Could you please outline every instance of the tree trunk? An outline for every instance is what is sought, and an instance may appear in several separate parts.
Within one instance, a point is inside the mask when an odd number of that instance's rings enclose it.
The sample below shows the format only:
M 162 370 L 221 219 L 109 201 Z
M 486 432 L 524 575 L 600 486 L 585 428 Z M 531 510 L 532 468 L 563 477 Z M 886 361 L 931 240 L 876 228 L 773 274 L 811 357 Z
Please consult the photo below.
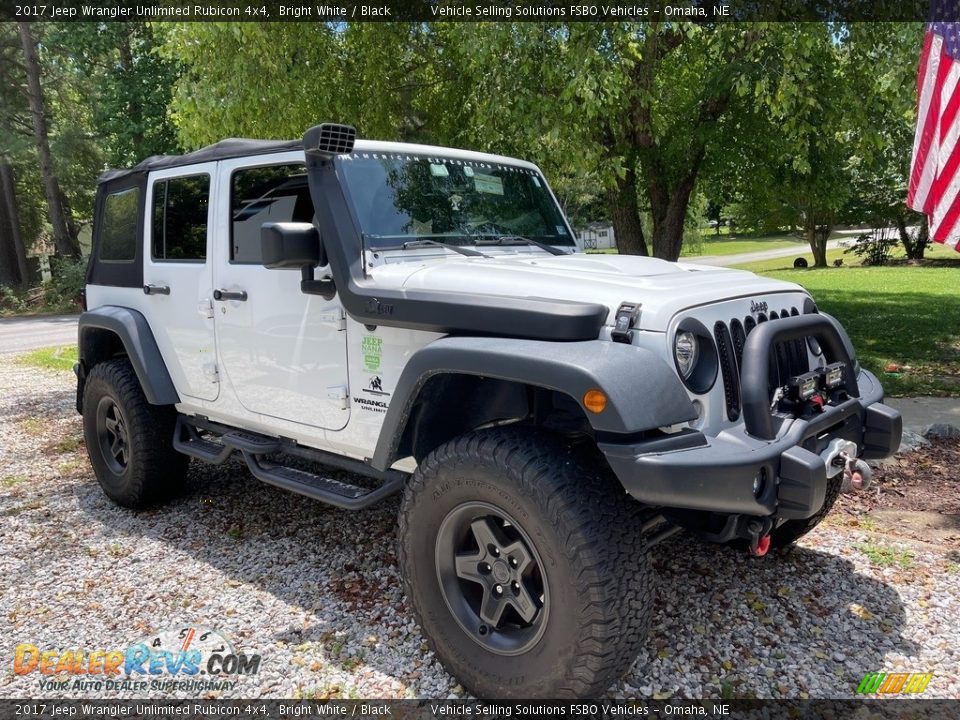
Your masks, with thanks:
M 915 234 L 911 235 L 906 226 L 906 219 L 905 215 L 899 214 L 896 219 L 899 234 L 906 253 L 906 257 L 911 260 L 922 260 L 924 257 L 925 249 L 929 242 L 929 228 L 926 214 L 922 214 L 918 229 Z
M 16 193 L 12 168 L 8 162 L 4 161 L 0 163 L 0 195 L 2 195 L 2 209 L 9 228 L 9 234 L 0 223 L 0 232 L 4 233 L 0 240 L 0 244 L 10 247 L 5 251 L 0 251 L 0 259 L 7 259 L 10 264 L 10 270 L 8 284 L 14 284 L 18 286 L 26 286 L 29 280 L 25 248 L 23 243 L 16 199 Z M 4 279 L 0 278 L 0 283 L 4 283 Z
M 144 153 L 143 110 L 140 93 L 132 93 L 127 102 L 128 117 L 134 131 L 131 137 L 132 145 L 131 150 L 134 158 L 145 157 L 148 153 Z M 132 45 L 132 37 L 137 27 L 133 22 L 125 25 L 125 30 L 118 48 L 122 72 L 129 73 L 135 72 Z
M 832 220 L 825 218 L 817 219 L 813 213 L 808 213 L 805 220 L 805 235 L 814 258 L 814 267 L 827 267 L 827 242 L 833 227 Z
M 635 169 L 631 167 L 627 171 L 625 178 L 617 180 L 617 187 L 607 192 L 607 203 L 613 225 L 617 247 L 619 254 L 648 256 L 649 252 L 644 235 L 638 205 L 638 196 Z
M 28 97 L 32 120 L 34 138 L 39 158 L 41 175 L 43 179 L 49 217 L 53 231 L 56 250 L 62 257 L 79 256 L 79 246 L 76 235 L 71 233 L 72 218 L 68 219 L 69 211 L 52 163 L 46 114 L 40 81 L 40 67 L 34 42 L 30 32 L 29 23 L 21 22 L 18 26 L 24 55 L 27 78 Z
M 671 194 L 660 189 L 650 194 L 653 210 L 653 253 L 655 257 L 671 261 L 678 261 L 682 249 L 686 214 L 699 166 L 699 161 L 694 166 L 691 173 L 679 183 Z

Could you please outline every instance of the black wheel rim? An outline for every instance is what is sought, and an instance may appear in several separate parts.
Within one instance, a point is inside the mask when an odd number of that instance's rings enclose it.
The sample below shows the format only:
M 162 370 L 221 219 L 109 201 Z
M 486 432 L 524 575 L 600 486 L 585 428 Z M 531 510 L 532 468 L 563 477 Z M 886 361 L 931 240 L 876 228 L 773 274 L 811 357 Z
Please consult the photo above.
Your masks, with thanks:
M 124 473 L 128 465 L 130 449 L 127 426 L 123 415 L 119 407 L 112 397 L 106 396 L 101 399 L 97 408 L 96 418 L 97 432 L 102 458 L 110 470 L 115 474 L 120 475 Z
M 473 502 L 460 505 L 449 512 L 441 524 L 436 541 L 436 566 L 441 592 L 449 609 L 465 633 L 483 647 L 500 655 L 516 655 L 527 651 L 537 643 L 545 630 L 549 609 L 549 592 L 541 558 L 526 532 L 508 513 L 488 503 Z

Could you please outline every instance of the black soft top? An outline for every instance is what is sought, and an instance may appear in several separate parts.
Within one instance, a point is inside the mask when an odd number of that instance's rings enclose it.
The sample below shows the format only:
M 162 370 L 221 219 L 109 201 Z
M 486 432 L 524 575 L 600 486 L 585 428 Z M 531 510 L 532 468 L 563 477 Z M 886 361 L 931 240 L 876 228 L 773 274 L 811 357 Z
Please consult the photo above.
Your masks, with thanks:
M 160 155 L 149 157 L 131 168 L 106 170 L 98 179 L 98 183 L 104 183 L 135 175 L 144 175 L 150 171 L 232 158 L 303 149 L 302 140 L 260 140 L 240 138 L 228 138 L 184 155 Z

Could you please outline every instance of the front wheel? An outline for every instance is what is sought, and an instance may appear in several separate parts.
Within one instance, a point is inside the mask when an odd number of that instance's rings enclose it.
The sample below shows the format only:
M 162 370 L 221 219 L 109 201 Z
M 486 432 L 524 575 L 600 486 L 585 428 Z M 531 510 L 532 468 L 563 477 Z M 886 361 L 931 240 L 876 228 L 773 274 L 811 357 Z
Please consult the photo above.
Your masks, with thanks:
M 637 516 L 642 507 L 627 497 L 619 483 L 600 465 L 550 435 L 511 428 L 469 433 L 438 448 L 422 462 L 404 494 L 399 521 L 399 556 L 407 594 L 424 634 L 443 665 L 475 696 L 490 698 L 550 698 L 600 696 L 629 669 L 645 639 L 651 605 L 652 587 Z

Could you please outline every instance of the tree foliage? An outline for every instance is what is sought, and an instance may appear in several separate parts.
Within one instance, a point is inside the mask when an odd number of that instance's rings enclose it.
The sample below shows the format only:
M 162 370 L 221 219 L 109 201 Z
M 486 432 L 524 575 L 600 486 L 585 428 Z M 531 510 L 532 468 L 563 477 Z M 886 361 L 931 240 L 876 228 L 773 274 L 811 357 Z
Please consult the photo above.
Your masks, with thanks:
M 81 227 L 90 222 L 96 177 L 108 165 L 128 165 L 153 154 L 177 151 L 176 132 L 166 112 L 179 65 L 156 54 L 157 39 L 153 28 L 141 23 L 33 23 L 28 29 L 40 93 L 31 92 L 30 67 L 18 26 L 14 23 L 0 23 L 0 160 L 10 168 L 19 233 L 26 250 L 48 247 L 44 240 L 52 237 L 55 253 L 72 256 L 78 252 L 77 240 Z
M 127 165 L 154 154 L 190 149 L 231 136 L 289 139 L 320 120 L 340 120 L 356 125 L 362 136 L 451 145 L 529 157 L 544 168 L 567 212 L 580 220 L 611 219 L 622 251 L 675 259 L 708 200 L 714 216 L 734 208 L 739 221 L 759 227 L 804 229 L 818 264 L 825 263 L 826 239 L 836 222 L 892 223 L 913 254 L 922 256 L 925 226 L 902 205 L 913 130 L 913 86 L 923 29 L 920 24 L 722 23 L 716 25 L 676 23 L 164 23 L 48 23 L 34 25 L 48 123 L 51 161 L 74 226 L 90 217 L 94 177 L 107 165 Z M 22 235 L 28 244 L 50 230 L 32 127 L 23 61 L 14 24 L 0 24 L 0 154 L 12 167 Z

